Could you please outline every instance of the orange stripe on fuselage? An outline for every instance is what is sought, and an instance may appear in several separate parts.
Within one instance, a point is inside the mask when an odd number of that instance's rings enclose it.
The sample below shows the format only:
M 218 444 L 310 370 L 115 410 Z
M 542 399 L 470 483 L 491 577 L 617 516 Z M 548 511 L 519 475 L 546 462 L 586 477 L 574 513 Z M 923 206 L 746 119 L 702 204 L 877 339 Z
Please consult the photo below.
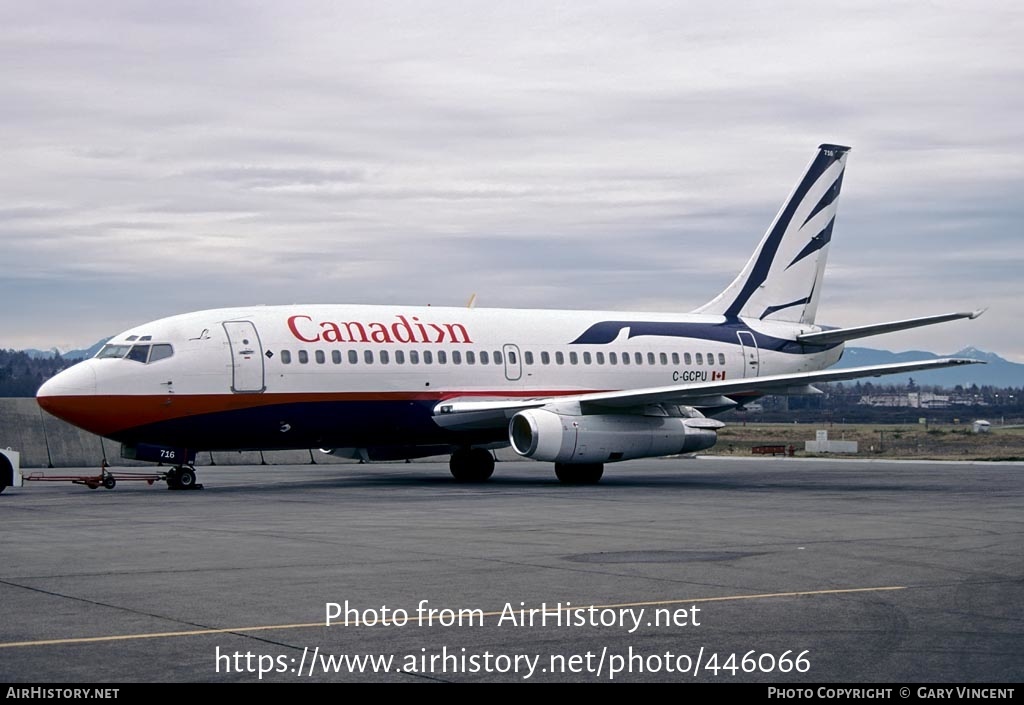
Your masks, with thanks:
M 500 391 L 448 391 L 398 392 L 289 393 L 182 395 L 75 395 L 38 397 L 37 401 L 42 408 L 53 415 L 97 435 L 110 436 L 122 431 L 165 421 L 209 414 L 296 403 L 337 402 L 349 403 L 387 401 L 441 401 L 447 399 L 470 397 L 513 398 L 530 398 L 560 396 L 592 392 L 598 390 L 534 390 L 518 392 Z

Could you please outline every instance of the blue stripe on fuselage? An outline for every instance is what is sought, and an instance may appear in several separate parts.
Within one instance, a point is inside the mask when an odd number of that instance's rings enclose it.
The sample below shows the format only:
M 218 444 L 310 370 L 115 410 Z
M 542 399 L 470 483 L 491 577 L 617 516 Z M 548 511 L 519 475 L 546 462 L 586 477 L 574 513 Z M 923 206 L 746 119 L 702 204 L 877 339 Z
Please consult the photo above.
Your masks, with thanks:
M 401 445 L 419 445 L 489 443 L 508 439 L 505 428 L 475 432 L 453 432 L 439 427 L 433 420 L 433 409 L 438 400 L 391 400 L 385 401 L 341 400 L 337 401 L 294 402 L 196 414 L 123 430 L 110 436 L 115 440 L 129 444 L 142 442 L 207 451 L 212 450 L 374 447 Z
M 741 345 L 736 333 L 741 332 L 752 333 L 759 349 L 794 354 L 818 353 L 837 347 L 839 343 L 828 345 L 811 345 L 767 335 L 753 330 L 739 319 L 719 323 L 662 322 L 652 321 L 604 321 L 592 325 L 570 344 L 608 344 L 617 339 L 623 328 L 629 328 L 629 339 L 645 336 L 673 337 L 712 341 L 735 345 Z

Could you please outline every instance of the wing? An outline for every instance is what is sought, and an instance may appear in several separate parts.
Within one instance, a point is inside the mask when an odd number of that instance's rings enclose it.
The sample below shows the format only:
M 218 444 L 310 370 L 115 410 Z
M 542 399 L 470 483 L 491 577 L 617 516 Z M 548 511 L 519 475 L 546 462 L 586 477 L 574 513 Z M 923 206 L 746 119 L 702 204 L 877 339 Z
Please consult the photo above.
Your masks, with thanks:
M 814 392 L 811 384 L 842 381 L 900 373 L 971 364 L 984 364 L 983 361 L 963 358 L 942 359 L 778 375 L 701 383 L 690 383 L 658 387 L 532 398 L 500 399 L 457 398 L 443 401 L 434 407 L 434 420 L 440 426 L 453 430 L 467 430 L 502 427 L 517 412 L 524 409 L 552 406 L 558 407 L 578 405 L 580 413 L 607 413 L 659 403 L 676 403 L 703 408 L 736 406 L 732 397 Z

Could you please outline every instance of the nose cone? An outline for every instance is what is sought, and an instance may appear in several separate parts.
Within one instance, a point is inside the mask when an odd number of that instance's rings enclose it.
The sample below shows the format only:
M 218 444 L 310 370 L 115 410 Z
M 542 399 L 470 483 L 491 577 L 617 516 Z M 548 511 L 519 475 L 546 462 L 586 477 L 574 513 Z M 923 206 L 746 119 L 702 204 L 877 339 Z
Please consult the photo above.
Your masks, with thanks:
M 91 430 L 89 420 L 92 415 L 91 410 L 94 405 L 97 387 L 96 376 L 91 361 L 86 360 L 56 375 L 41 386 L 36 395 L 38 404 L 45 410 L 53 415 L 77 426 Z
M 89 361 L 83 361 L 56 375 L 41 386 L 36 395 L 42 405 L 42 399 L 73 395 L 96 395 L 96 376 L 94 368 Z

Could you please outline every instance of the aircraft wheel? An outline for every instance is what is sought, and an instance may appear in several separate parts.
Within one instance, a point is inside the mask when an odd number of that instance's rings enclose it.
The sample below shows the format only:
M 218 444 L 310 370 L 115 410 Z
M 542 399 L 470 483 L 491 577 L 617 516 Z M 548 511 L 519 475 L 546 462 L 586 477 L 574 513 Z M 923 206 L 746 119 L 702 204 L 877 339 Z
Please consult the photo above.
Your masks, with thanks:
M 196 484 L 196 474 L 194 469 L 190 467 L 182 467 L 178 473 L 178 486 L 182 489 L 193 489 Z
M 560 482 L 564 484 L 580 485 L 591 484 L 597 484 L 603 476 L 603 464 L 599 463 L 587 464 L 571 464 L 555 463 L 555 473 Z
M 485 482 L 492 476 L 494 468 L 494 459 L 490 452 L 482 448 L 460 448 L 452 453 L 450 464 L 450 472 L 455 479 L 460 482 Z
M 166 474 L 166 482 L 169 489 L 180 489 L 178 468 L 171 468 Z
M 111 490 L 115 488 L 116 484 L 116 478 L 112 476 L 106 476 L 103 480 L 103 485 L 106 489 Z

